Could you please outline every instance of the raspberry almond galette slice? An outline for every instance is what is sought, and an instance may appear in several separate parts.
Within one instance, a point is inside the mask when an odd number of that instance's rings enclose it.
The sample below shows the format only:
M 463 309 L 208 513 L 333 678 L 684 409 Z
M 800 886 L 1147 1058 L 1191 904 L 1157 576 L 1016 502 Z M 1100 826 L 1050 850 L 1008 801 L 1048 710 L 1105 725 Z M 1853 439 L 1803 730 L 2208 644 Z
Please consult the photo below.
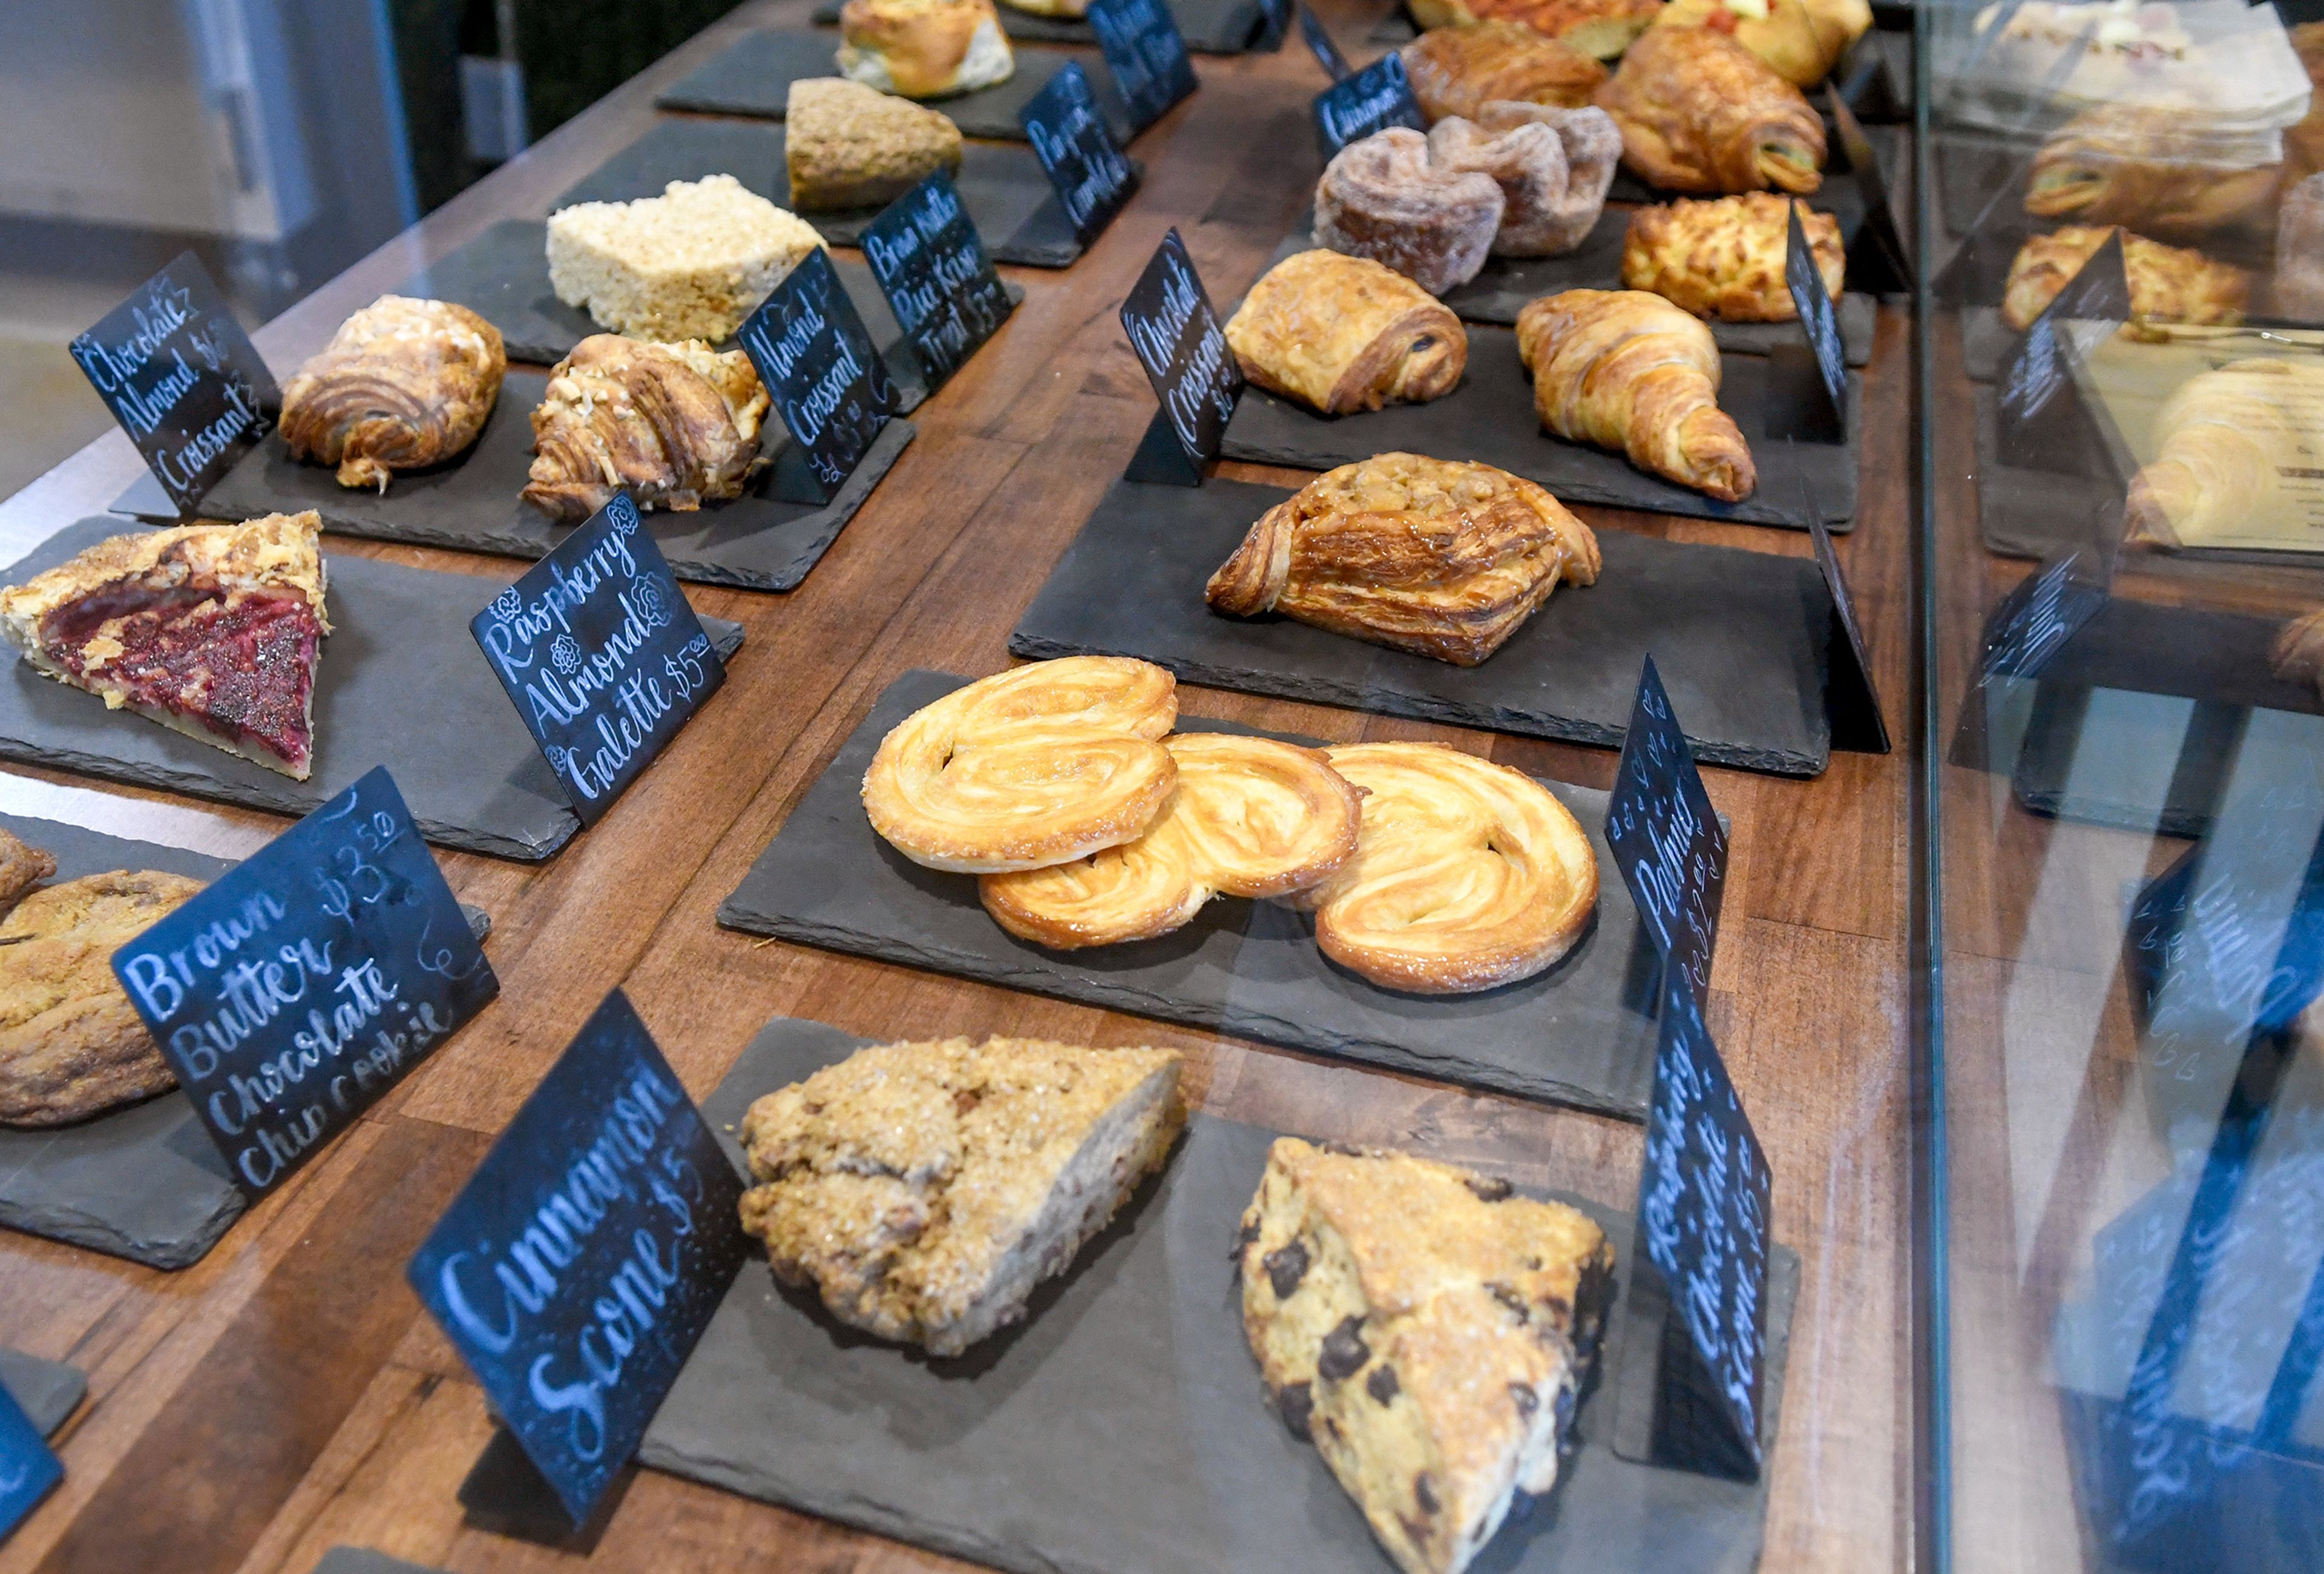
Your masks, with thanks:
M 43 674 L 101 697 L 110 708 L 124 708 L 295 778 L 309 777 L 312 753 L 312 699 L 320 638 L 331 631 L 325 607 L 326 569 L 318 551 L 318 514 L 271 515 L 237 525 L 200 524 L 111 537 L 22 585 L 0 590 L 0 631 Z

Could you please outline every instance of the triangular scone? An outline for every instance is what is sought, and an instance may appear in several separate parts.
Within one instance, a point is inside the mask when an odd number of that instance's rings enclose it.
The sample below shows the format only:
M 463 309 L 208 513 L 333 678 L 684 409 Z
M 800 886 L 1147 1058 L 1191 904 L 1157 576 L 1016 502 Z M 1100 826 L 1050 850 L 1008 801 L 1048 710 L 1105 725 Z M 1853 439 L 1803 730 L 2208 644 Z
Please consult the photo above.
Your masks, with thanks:
M 1517 1492 L 1545 1494 L 1554 1483 L 1582 1377 L 1594 1354 L 1611 1284 L 1612 1253 L 1599 1227 L 1572 1208 L 1515 1196 L 1508 1182 L 1393 1151 L 1325 1148 L 1286 1137 L 1274 1143 L 1259 1190 L 1242 1221 L 1240 1261 L 1246 1332 L 1286 1425 L 1312 1440 L 1406 1574 L 1458 1574 L 1501 1526 Z
M 840 77 L 797 79 L 788 87 L 785 125 L 785 153 L 792 204 L 802 211 L 885 206 L 936 170 L 956 174 L 962 160 L 962 136 L 956 125 L 943 114 Z
M 757 1184 L 741 1200 L 743 1228 L 764 1242 L 775 1273 L 788 1283 L 813 1283 L 835 1318 L 879 1335 L 951 1356 L 1019 1318 L 1037 1283 L 1063 1271 L 1167 1154 L 1185 1120 L 1177 1088 L 1182 1056 L 1173 1051 L 1142 1048 L 1097 1050 L 1033 1039 L 954 1039 L 872 1046 L 753 1103 L 740 1129 Z
M 318 550 L 319 516 L 272 514 L 244 523 L 190 525 L 111 537 L 20 586 L 0 591 L 0 629 L 37 671 L 167 727 L 302 781 L 310 773 L 313 736 L 311 709 L 320 638 L 331 632 L 325 606 L 326 569 Z

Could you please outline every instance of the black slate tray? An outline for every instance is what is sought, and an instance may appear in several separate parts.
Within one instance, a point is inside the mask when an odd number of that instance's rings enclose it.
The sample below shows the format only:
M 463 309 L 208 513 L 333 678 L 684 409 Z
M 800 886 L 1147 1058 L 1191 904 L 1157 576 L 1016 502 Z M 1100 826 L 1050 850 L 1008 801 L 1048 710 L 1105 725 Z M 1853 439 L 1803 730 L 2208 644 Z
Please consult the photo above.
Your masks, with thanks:
M 1213 479 L 1199 488 L 1117 482 L 1065 555 L 1010 637 L 1011 653 L 1038 659 L 1087 653 L 1133 655 L 1164 665 L 1191 683 L 1609 747 L 1622 744 L 1644 657 L 1651 653 L 1698 759 L 1785 775 L 1816 775 L 1829 762 L 1831 733 L 1824 700 L 1830 600 L 1812 560 L 1600 531 L 1603 570 L 1593 588 L 1563 587 L 1483 665 L 1467 669 L 1346 638 L 1283 617 L 1240 619 L 1213 614 L 1204 601 L 1204 583 L 1262 514 L 1289 493 L 1257 484 Z
M 1976 480 L 1979 506 L 1979 532 L 1987 551 L 2000 556 L 2038 559 L 2077 546 L 2095 546 L 2110 552 L 2122 537 L 2122 489 L 2078 477 L 2005 464 L 1999 451 L 1997 395 L 1990 384 L 1975 387 Z M 2203 555 L 2275 561 L 2278 555 L 2213 552 Z
M 1836 534 L 1852 529 L 1858 494 L 1857 440 L 1862 430 L 1863 382 L 1850 374 L 1846 444 L 1785 443 L 1765 436 L 1775 364 L 1766 356 L 1723 354 L 1720 404 L 1737 422 L 1757 466 L 1757 489 L 1739 503 L 1727 504 L 1637 469 L 1621 453 L 1563 440 L 1543 431 L 1536 412 L 1531 375 L 1522 366 L 1514 330 L 1484 325 L 1471 326 L 1467 375 L 1454 393 L 1426 403 L 1389 405 L 1377 412 L 1328 417 L 1254 385 L 1246 388 L 1226 429 L 1222 451 L 1228 458 L 1322 470 L 1392 451 L 1485 462 L 1539 482 L 1567 505 L 1581 502 L 1737 523 L 1807 529 L 1809 495 Z
M 860 802 L 860 783 L 881 737 L 908 715 L 967 681 L 952 675 L 918 670 L 891 683 L 719 911 L 723 926 L 878 958 L 1636 1120 L 1643 1118 L 1653 1071 L 1652 964 L 1628 893 L 1602 841 L 1605 792 L 1547 782 L 1591 835 L 1600 865 L 1600 896 L 1594 928 L 1563 961 L 1536 978 L 1474 995 L 1423 997 L 1380 989 L 1328 962 L 1314 946 L 1312 919 L 1271 903 L 1222 899 L 1185 929 L 1154 940 L 1060 953 L 1019 941 L 1001 930 L 979 903 L 973 876 L 927 870 L 903 858 L 872 831 Z M 1181 730 L 1251 730 L 1182 716 Z
M 201 516 L 241 520 L 277 512 L 318 511 L 327 530 L 347 535 L 536 559 L 565 542 L 572 529 L 520 498 L 531 459 L 530 411 L 540 403 L 549 380 L 545 373 L 512 369 L 485 428 L 471 449 L 450 462 L 424 471 L 398 474 L 386 494 L 338 486 L 331 468 L 292 459 L 278 429 L 242 458 L 201 501 Z M 916 435 L 915 424 L 899 417 L 885 425 L 856 469 L 825 505 L 788 502 L 776 495 L 777 468 L 771 463 L 759 472 L 740 497 L 689 512 L 651 511 L 642 516 L 678 579 L 770 591 L 792 590 L 804 579 Z M 157 522 L 174 523 L 176 506 L 149 477 L 114 503 L 115 510 Z M 771 411 L 761 430 L 761 451 L 772 459 L 789 441 Z
M 331 1549 L 316 1565 L 313 1574 L 438 1574 L 433 1568 L 408 1562 L 372 1550 L 341 1546 Z
M 750 33 L 659 96 L 656 105 L 666 109 L 781 119 L 786 115 L 788 86 L 795 79 L 836 75 L 837 36 L 826 30 L 767 30 Z M 1015 70 L 1008 79 L 987 88 L 926 102 L 952 118 L 965 137 L 1027 142 L 1017 114 L 1074 54 L 1036 46 L 1015 47 Z M 1131 141 L 1128 111 L 1108 74 L 1091 58 L 1083 61 L 1100 108 L 1120 144 Z
M 1271 46 L 1263 42 L 1265 14 L 1260 0 L 1168 0 L 1168 5 L 1189 51 L 1223 55 L 1270 51 L 1282 46 L 1280 37 Z M 1084 18 L 1038 15 L 1017 9 L 1002 0 L 997 6 L 1003 32 L 1014 41 L 1097 46 L 1095 29 Z M 813 13 L 816 23 L 825 26 L 837 25 L 843 7 L 842 0 L 826 0 Z
M 580 822 L 469 632 L 468 622 L 503 584 L 493 578 L 438 573 L 359 557 L 329 555 L 328 611 L 336 631 L 324 643 L 314 699 L 316 773 L 302 782 L 138 717 L 109 712 L 97 698 L 40 676 L 22 660 L 9 660 L 0 681 L 0 758 L 156 788 L 300 817 L 346 789 L 376 764 L 389 765 L 423 836 L 443 847 L 530 862 L 551 857 L 580 828 Z M 97 515 L 69 526 L 0 575 L 0 583 L 18 584 L 123 529 L 120 518 Z M 742 643 L 742 625 L 706 616 L 701 622 L 724 657 Z
M 586 201 L 619 201 L 659 195 L 669 181 L 699 180 L 712 173 L 731 173 L 747 188 L 787 210 L 794 207 L 787 173 L 784 126 L 755 121 L 678 119 L 663 121 L 553 201 L 552 211 Z M 1083 248 L 1029 145 L 966 143 L 954 184 L 990 255 L 998 262 L 1062 269 L 1080 255 Z M 798 211 L 834 245 L 856 245 L 881 208 Z
M 1035 1293 L 1026 1323 L 953 1360 L 931 1360 L 836 1324 L 812 1293 L 781 1288 L 753 1252 L 646 1433 L 640 1458 L 648 1466 L 1019 1574 L 1289 1574 L 1307 1570 L 1391 1570 L 1392 1565 L 1312 1445 L 1291 1438 L 1274 1412 L 1244 1338 L 1231 1249 L 1276 1132 L 1196 1113 L 1167 1165 L 1063 1275 Z M 1578 1450 L 1564 1461 L 1558 1487 L 1506 1523 L 1476 1568 L 1533 1574 L 1618 1570 L 1747 1574 L 1760 1554 L 1766 1487 L 1641 1466 L 1612 1453 L 1612 1390 L 1597 1381 L 1577 1412 Z M 757 1036 L 703 1108 L 722 1140 L 754 1099 L 870 1042 L 817 1023 L 779 1018 Z M 1769 1265 L 1764 1437 L 1772 1440 L 1778 1418 L 1801 1265 L 1796 1253 L 1775 1245 Z M 1627 1288 L 1633 1221 L 1583 1199 L 1565 1198 L 1605 1228 L 1618 1253 L 1618 1294 Z M 1616 1318 L 1598 1369 L 1618 1369 L 1622 1319 Z
M 78 1369 L 64 1363 L 44 1360 L 13 1348 L 0 1347 L 0 1382 L 42 1436 L 52 1434 L 78 1405 L 88 1392 L 88 1379 Z

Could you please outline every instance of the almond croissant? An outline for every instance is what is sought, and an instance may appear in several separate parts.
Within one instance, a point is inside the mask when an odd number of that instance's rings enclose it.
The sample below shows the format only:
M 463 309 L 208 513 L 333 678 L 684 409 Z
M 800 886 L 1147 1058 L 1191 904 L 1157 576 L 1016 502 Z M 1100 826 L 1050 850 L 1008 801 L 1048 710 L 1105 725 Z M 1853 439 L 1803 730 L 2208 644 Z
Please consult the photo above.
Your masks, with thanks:
M 1655 27 L 1629 47 L 1615 77 L 1599 91 L 1594 101 L 1612 116 L 1623 136 L 1626 162 L 1649 185 L 1688 194 L 1729 194 L 1769 188 L 1801 196 L 1819 190 L 1827 150 L 1821 118 L 1800 91 L 1736 40 L 1707 27 Z
M 561 521 L 583 522 L 625 488 L 641 511 L 659 506 L 682 512 L 740 495 L 744 479 L 759 464 L 757 434 L 770 401 L 747 356 L 739 350 L 720 354 L 698 339 L 663 345 L 609 334 L 585 338 L 552 371 L 544 399 L 532 413 L 536 454 L 521 496 Z
M 386 294 L 345 320 L 324 350 L 308 361 L 284 387 L 281 429 L 292 458 L 335 466 L 341 486 L 387 489 L 392 470 L 419 468 L 445 462 L 465 451 L 477 439 L 496 402 L 507 364 L 502 335 L 493 325 L 466 306 Z

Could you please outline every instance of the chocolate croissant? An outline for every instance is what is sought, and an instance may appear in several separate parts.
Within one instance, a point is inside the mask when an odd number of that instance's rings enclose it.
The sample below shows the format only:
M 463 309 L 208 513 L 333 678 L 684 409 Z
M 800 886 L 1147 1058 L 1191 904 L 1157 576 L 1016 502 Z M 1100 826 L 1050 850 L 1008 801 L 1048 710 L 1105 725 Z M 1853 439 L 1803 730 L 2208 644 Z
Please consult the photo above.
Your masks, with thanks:
M 2083 112 L 2069 121 L 2047 140 L 2033 160 L 2024 205 L 2027 214 L 2042 218 L 2070 218 L 2085 225 L 2124 225 L 2150 236 L 2188 239 L 2263 221 L 2279 190 L 2282 164 L 2224 167 L 2208 157 L 2186 113 L 2118 104 Z
M 290 452 L 297 459 L 335 466 L 341 486 L 387 489 L 392 471 L 438 465 L 464 452 L 477 438 L 494 405 L 507 366 L 503 337 L 492 324 L 465 306 L 385 294 L 343 322 L 323 351 L 309 360 L 285 385 L 280 426 Z
M 1711 332 L 1704 323 L 1659 296 L 1641 292 L 1579 289 L 1531 301 L 1520 312 L 1517 326 L 1521 360 L 1535 378 L 1536 406 L 1544 428 L 1560 437 L 1622 451 L 1635 466 L 1725 502 L 1739 501 L 1756 488 L 1755 464 L 1739 430 L 1715 403 L 1722 369 Z
M 1646 181 L 1663 190 L 1692 194 L 1723 194 L 1768 188 L 1801 196 L 1819 189 L 1827 149 L 1821 119 L 1800 91 L 1737 41 L 1708 27 L 1655 27 L 1630 47 L 1614 78 L 1599 91 L 1594 101 L 1612 116 L 1624 138 L 1626 162 Z
M 1452 115 L 1474 119 L 1484 104 L 1502 100 L 1567 106 L 1584 106 L 1609 75 L 1603 66 L 1585 53 L 1519 23 L 1496 21 L 1430 31 L 1400 50 L 1414 99 L 1431 124 Z
M 1329 162 L 1316 188 L 1314 235 L 1318 245 L 1379 262 L 1410 278 L 1434 296 L 1474 279 L 1490 251 L 1506 208 L 1502 189 L 1493 178 L 1478 171 L 1446 171 L 1431 165 L 1426 136 L 1407 127 L 1390 127 L 1347 145 Z
M 1377 410 L 1389 403 L 1425 403 L 1452 392 L 1464 374 L 1467 356 L 1466 333 L 1454 313 L 1407 278 L 1370 260 L 1320 249 L 1299 253 L 1277 264 L 1256 283 L 1224 328 L 1225 338 L 1249 381 L 1328 414 Z
M 1440 121 L 1427 134 L 1431 166 L 1445 173 L 1474 170 L 1490 175 L 1502 188 L 1505 209 L 1490 246 L 1492 255 L 1526 257 L 1560 255 L 1578 248 L 1598 221 L 1622 147 L 1609 116 L 1595 107 L 1567 108 L 1499 100 L 1484 106 L 1480 123 L 1455 116 Z
M 719 354 L 699 340 L 664 345 L 607 334 L 585 338 L 552 371 L 545 396 L 531 416 L 536 451 L 522 497 L 561 521 L 580 522 L 605 505 L 617 491 L 626 490 L 641 511 L 660 507 L 682 512 L 740 495 L 744 479 L 761 462 L 756 446 L 761 422 L 771 403 L 747 356 L 740 350 Z

